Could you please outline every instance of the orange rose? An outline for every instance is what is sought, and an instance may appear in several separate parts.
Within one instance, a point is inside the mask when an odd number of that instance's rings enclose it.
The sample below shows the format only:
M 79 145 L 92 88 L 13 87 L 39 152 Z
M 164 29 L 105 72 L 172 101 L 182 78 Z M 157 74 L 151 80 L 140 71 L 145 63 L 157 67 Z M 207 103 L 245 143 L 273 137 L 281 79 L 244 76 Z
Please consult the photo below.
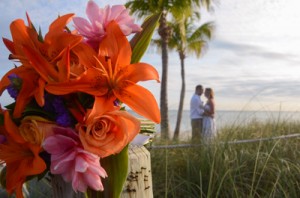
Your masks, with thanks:
M 52 130 L 53 122 L 51 122 L 41 117 L 37 116 L 26 116 L 22 121 L 19 127 L 19 131 L 20 135 L 24 138 L 24 140 L 33 144 L 40 145 L 41 145 L 44 139 L 48 132 Z
M 83 145 L 84 149 L 97 155 L 103 158 L 113 154 L 119 153 L 140 131 L 140 124 L 139 120 L 134 117 L 127 112 L 116 110 L 105 112 L 101 115 L 98 115 L 88 119 L 85 124 L 78 125 L 79 135 L 81 141 Z

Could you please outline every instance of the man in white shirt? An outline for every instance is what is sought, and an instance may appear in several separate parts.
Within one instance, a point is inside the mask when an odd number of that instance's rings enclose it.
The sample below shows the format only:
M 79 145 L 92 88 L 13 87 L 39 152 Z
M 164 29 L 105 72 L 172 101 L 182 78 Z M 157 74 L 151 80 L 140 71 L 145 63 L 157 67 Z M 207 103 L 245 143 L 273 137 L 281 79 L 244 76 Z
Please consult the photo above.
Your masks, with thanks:
M 204 110 L 203 107 L 203 101 L 202 101 L 200 96 L 203 94 L 203 89 L 202 85 L 197 85 L 195 89 L 195 92 L 192 97 L 190 103 L 190 114 L 192 130 L 192 140 L 196 140 L 201 138 L 202 132 L 202 123 Z

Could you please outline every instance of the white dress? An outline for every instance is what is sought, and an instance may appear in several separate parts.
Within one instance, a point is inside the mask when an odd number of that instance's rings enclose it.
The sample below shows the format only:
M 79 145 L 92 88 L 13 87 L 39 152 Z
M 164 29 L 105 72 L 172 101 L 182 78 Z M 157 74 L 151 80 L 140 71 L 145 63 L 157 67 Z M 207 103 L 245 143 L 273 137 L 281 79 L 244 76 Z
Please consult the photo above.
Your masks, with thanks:
M 215 119 L 213 117 L 209 116 L 204 116 L 203 119 L 203 136 L 207 138 L 210 138 L 216 135 L 216 128 Z M 205 104 L 204 108 L 206 111 L 210 111 L 210 107 L 211 108 L 209 104 Z

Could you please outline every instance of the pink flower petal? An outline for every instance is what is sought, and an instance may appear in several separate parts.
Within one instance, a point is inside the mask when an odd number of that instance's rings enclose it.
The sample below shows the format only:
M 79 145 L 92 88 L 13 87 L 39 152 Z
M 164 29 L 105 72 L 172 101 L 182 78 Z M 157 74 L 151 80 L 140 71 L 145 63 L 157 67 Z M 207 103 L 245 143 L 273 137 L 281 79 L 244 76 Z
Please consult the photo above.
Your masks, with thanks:
M 84 181 L 84 177 L 83 175 L 85 174 L 75 174 L 73 179 L 72 182 L 72 186 L 76 193 L 78 191 L 82 192 L 86 192 L 87 188 L 88 184 L 87 186 L 85 179 Z
M 98 191 L 99 190 L 103 191 L 104 190 L 101 180 L 100 182 L 100 177 L 99 177 L 94 174 L 89 173 L 91 174 L 83 174 L 84 179 L 88 186 L 93 189 Z
M 74 169 L 69 169 L 68 171 L 61 174 L 61 175 L 66 182 L 70 182 L 74 179 L 75 171 Z
M 92 154 L 85 150 L 84 151 L 77 133 L 69 128 L 58 127 L 54 128 L 54 132 L 52 136 L 49 137 L 45 140 L 44 147 L 47 152 L 51 154 L 51 163 L 50 170 L 52 174 L 60 174 L 66 182 L 72 182 L 72 186 L 75 191 L 85 192 L 88 186 L 89 187 L 96 190 L 103 190 L 103 186 L 101 181 L 101 177 L 108 177 L 105 171 L 100 165 L 100 158 L 96 155 Z
M 123 5 L 113 5 L 111 9 L 111 13 L 110 18 L 112 19 L 116 19 L 121 15 L 124 10 L 126 11 L 126 7 Z
M 124 35 L 127 35 L 131 33 L 132 29 L 133 28 L 131 28 L 126 25 L 120 25 L 120 29 L 121 29 Z
M 75 163 L 75 171 L 78 172 L 83 173 L 81 172 L 86 172 L 87 168 L 88 170 L 89 165 L 87 161 L 80 156 L 77 156 L 75 160 L 76 160 Z
M 76 156 L 76 153 L 74 152 L 70 152 L 70 151 L 68 152 L 63 154 L 58 156 L 59 155 L 52 155 L 51 158 L 51 166 L 50 168 L 52 173 L 55 174 L 60 174 L 66 171 L 68 171 L 68 169 L 73 167 L 73 161 Z
M 87 18 L 88 16 L 89 21 L 84 19 L 80 17 L 74 17 L 73 19 L 75 28 L 78 32 L 80 34 L 85 38 L 86 42 L 90 45 L 95 49 L 98 50 L 99 44 L 102 39 L 106 33 L 106 28 L 111 21 L 116 21 L 120 27 L 124 35 L 128 35 L 136 32 L 141 31 L 141 27 L 134 23 L 134 19 L 129 15 L 129 12 L 124 5 L 115 5 L 111 7 L 108 4 L 104 9 L 99 8 L 97 4 L 93 0 L 89 0 L 87 5 L 86 12 Z
M 79 17 L 74 17 L 73 19 L 74 25 L 78 32 L 80 32 L 84 37 L 88 37 L 89 35 L 89 31 L 90 33 L 93 29 L 92 25 L 89 22 L 89 21 L 83 18 Z
M 101 18 L 102 12 L 98 6 L 94 1 L 88 1 L 87 7 L 86 10 L 86 14 L 88 18 L 91 22 L 94 21 L 95 21 L 99 20 L 100 16 Z
M 57 154 L 62 153 L 69 149 L 70 148 L 74 147 L 77 143 L 73 140 L 67 137 L 60 135 L 55 135 L 47 138 L 46 139 L 43 144 L 43 148 L 48 152 L 53 154 Z

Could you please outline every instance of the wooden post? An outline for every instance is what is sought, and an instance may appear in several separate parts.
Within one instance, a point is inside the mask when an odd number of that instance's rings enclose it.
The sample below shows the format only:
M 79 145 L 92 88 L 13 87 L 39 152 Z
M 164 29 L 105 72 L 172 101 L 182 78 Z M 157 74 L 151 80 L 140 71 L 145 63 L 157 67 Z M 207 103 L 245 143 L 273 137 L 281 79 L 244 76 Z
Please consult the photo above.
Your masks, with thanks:
M 151 167 L 151 163 L 150 152 L 143 146 L 134 146 L 130 145 L 129 150 L 129 159 L 128 176 L 124 186 L 124 189 L 122 193 L 121 198 L 153 198 L 152 178 Z

